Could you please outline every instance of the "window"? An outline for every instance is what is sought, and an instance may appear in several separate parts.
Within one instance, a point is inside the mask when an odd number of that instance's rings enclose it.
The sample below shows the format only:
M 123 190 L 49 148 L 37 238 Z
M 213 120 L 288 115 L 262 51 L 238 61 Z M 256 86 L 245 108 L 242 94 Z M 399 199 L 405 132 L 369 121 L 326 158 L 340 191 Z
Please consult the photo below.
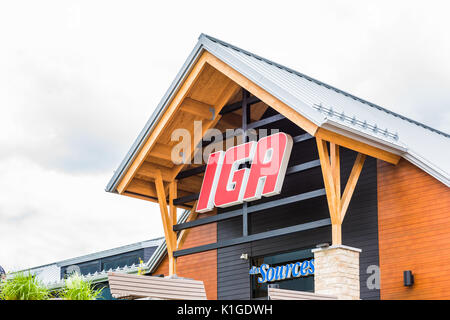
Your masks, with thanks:
M 75 265 L 71 265 L 63 268 L 61 270 L 63 278 L 67 278 L 75 272 L 79 273 L 82 275 L 92 274 L 96 272 L 100 272 L 100 265 L 98 261 L 93 261 L 89 262 L 86 262 Z
M 136 265 L 139 264 L 139 257 L 143 258 L 143 253 L 138 252 L 140 253 L 136 253 L 125 255 L 115 256 L 102 259 L 102 270 L 116 269 L 118 267 L 130 266 L 134 264 Z
M 293 277 L 287 279 L 263 283 L 259 283 L 257 279 L 261 277 L 260 273 L 259 274 L 251 275 L 252 298 L 260 298 L 267 297 L 267 284 L 278 284 L 280 289 L 287 289 L 292 290 L 314 292 L 314 277 L 312 273 L 305 276 L 293 278 Z M 271 267 L 283 266 L 292 263 L 300 262 L 313 259 L 313 254 L 310 249 L 305 249 L 286 253 L 282 253 L 270 256 L 261 257 L 252 259 L 252 266 L 259 267 L 265 263 Z

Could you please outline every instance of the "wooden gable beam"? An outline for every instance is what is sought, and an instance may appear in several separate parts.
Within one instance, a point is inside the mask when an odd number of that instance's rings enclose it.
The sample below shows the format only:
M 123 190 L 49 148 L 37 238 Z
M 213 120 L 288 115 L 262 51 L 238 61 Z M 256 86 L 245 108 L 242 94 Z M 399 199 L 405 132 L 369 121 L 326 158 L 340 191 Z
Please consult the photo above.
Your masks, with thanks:
M 157 198 L 157 195 L 156 190 L 153 184 L 147 181 L 140 179 L 134 179 L 127 190 L 127 191 L 135 193 L 144 195 L 148 197 Z
M 193 115 L 198 116 L 204 119 L 207 119 L 212 120 L 216 116 L 214 107 L 213 106 L 200 101 L 195 100 L 191 98 L 187 97 L 188 98 L 185 98 L 180 108 L 182 110 L 181 111 L 189 113 Z
M 163 181 L 164 181 L 168 182 L 173 180 L 172 177 L 172 171 L 170 168 L 160 167 L 152 163 L 150 163 L 146 161 L 144 161 L 144 162 L 141 166 L 139 172 L 139 174 L 150 179 L 155 179 L 157 172 L 158 171 L 159 171 L 162 177 Z
M 154 147 L 152 149 L 150 155 L 157 158 L 166 160 L 171 161 L 172 161 L 171 153 L 172 151 L 172 147 L 168 145 L 160 143 L 156 143 Z
M 330 142 L 330 153 L 328 152 L 327 141 L 323 140 L 320 138 L 316 137 L 316 139 L 323 177 L 332 226 L 332 245 L 338 245 L 342 244 L 342 224 L 352 196 L 361 172 L 366 156 L 365 154 L 358 153 L 343 194 L 341 198 L 340 165 L 340 160 L 339 145 Z

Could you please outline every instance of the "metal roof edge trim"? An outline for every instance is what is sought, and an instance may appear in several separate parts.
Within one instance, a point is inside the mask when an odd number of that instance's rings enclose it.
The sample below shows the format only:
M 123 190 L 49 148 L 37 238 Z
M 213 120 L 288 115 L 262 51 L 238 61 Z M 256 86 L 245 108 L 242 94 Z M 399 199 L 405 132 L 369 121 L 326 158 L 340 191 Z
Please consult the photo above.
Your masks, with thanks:
M 139 269 L 146 270 L 145 265 L 133 265 L 131 266 L 125 266 L 121 268 L 119 267 L 114 269 L 104 270 L 91 274 L 85 275 L 81 275 L 82 278 L 88 281 L 93 284 L 104 282 L 108 281 L 108 272 L 119 272 L 129 274 L 134 274 L 138 273 Z M 60 279 L 60 280 L 47 283 L 43 283 L 47 286 L 47 288 L 53 291 L 64 287 L 67 279 Z
M 45 268 L 53 266 L 60 267 L 68 266 L 74 264 L 93 260 L 105 257 L 111 256 L 128 252 L 140 249 L 147 248 L 155 246 L 160 246 L 160 242 L 165 242 L 163 237 L 159 237 L 161 238 L 156 238 L 118 247 L 97 252 L 85 255 L 58 261 L 46 264 L 22 269 L 15 271 L 11 271 L 11 273 L 34 271 Z M 155 245 L 151 245 L 153 241 Z
M 379 110 L 381 110 L 387 113 L 400 118 L 403 120 L 410 122 L 436 133 L 440 134 L 450 139 L 450 134 L 444 132 L 431 127 L 420 122 L 409 118 L 382 107 L 378 105 L 353 95 L 347 92 L 327 84 L 323 82 L 299 72 L 295 70 L 270 60 L 238 47 L 221 40 L 208 35 L 202 33 L 199 38 L 205 37 L 211 41 L 219 43 L 223 45 L 231 48 L 235 50 L 254 57 L 267 63 L 275 66 L 282 69 L 314 82 L 319 85 L 320 85 L 349 97 L 353 99 L 361 102 Z
M 449 173 L 433 165 L 427 161 L 411 150 L 407 150 L 409 151 L 403 157 L 403 158 L 419 168 L 436 179 L 441 182 L 448 187 L 450 187 L 450 180 Z
M 402 157 L 432 176 L 450 188 L 450 183 L 449 174 L 441 169 L 432 164 L 421 157 L 409 148 L 406 148 L 400 145 L 396 145 L 390 142 L 368 135 L 349 127 L 344 126 L 340 123 L 327 119 L 327 122 L 321 127 L 346 136 L 381 149 L 398 155 Z M 378 140 L 378 143 L 377 143 L 373 140 Z
M 335 132 L 353 139 L 394 154 L 401 156 L 409 150 L 404 146 L 400 144 L 396 144 L 390 141 L 387 141 L 377 137 L 347 126 L 341 123 L 335 121 L 331 119 L 327 118 L 326 122 L 320 127 L 334 132 Z
M 63 260 L 55 263 L 57 266 L 62 267 L 98 259 L 125 253 L 141 249 L 153 247 L 158 247 L 163 241 L 164 243 L 164 238 L 155 238 L 157 239 L 148 240 L 111 249 L 104 250 L 97 252 L 81 256 Z
M 110 180 L 106 186 L 105 191 L 114 193 L 116 192 L 116 188 L 124 173 L 128 169 L 147 139 L 149 133 L 162 114 L 162 112 L 170 101 L 172 100 L 179 88 L 180 83 L 182 83 L 202 52 L 202 45 L 199 40 L 191 52 L 170 86 L 152 114 L 144 127 L 141 131 Z

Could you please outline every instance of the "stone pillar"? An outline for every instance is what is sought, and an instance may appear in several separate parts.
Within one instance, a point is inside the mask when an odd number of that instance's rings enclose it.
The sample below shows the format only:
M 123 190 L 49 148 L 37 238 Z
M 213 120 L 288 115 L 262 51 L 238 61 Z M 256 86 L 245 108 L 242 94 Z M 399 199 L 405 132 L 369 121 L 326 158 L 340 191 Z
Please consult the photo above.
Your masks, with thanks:
M 314 263 L 315 269 L 314 276 L 315 294 L 331 295 L 343 300 L 356 300 L 360 299 L 360 276 L 359 257 L 361 249 L 354 248 L 342 245 L 338 245 L 325 248 L 313 249 L 314 257 Z

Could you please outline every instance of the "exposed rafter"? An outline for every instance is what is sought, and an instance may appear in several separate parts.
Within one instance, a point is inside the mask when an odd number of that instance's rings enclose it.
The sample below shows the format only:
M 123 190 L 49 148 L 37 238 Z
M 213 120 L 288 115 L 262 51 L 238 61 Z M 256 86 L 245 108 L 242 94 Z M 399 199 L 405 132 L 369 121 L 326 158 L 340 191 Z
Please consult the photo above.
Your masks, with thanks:
M 224 88 L 221 95 L 217 100 L 215 107 L 214 105 L 214 110 L 221 110 L 225 106 L 228 101 L 240 88 L 232 81 L 228 80 L 227 84 L 224 84 Z M 200 143 L 207 130 L 214 127 L 222 116 L 218 115 L 213 120 L 209 121 L 203 125 L 201 135 L 195 135 L 193 131 L 191 137 L 193 137 L 191 144 L 191 154 L 187 157 L 191 160 L 196 150 L 196 148 Z M 185 164 L 180 164 L 173 169 L 172 174 L 172 179 L 175 179 L 179 172 L 184 168 Z M 197 138 L 197 140 L 194 139 Z
M 187 97 L 183 102 L 181 106 L 181 111 L 189 113 L 193 115 L 199 116 L 204 119 L 214 120 L 212 119 L 214 119 L 216 115 L 215 110 L 213 106 L 200 101 L 195 100 L 191 98 Z

